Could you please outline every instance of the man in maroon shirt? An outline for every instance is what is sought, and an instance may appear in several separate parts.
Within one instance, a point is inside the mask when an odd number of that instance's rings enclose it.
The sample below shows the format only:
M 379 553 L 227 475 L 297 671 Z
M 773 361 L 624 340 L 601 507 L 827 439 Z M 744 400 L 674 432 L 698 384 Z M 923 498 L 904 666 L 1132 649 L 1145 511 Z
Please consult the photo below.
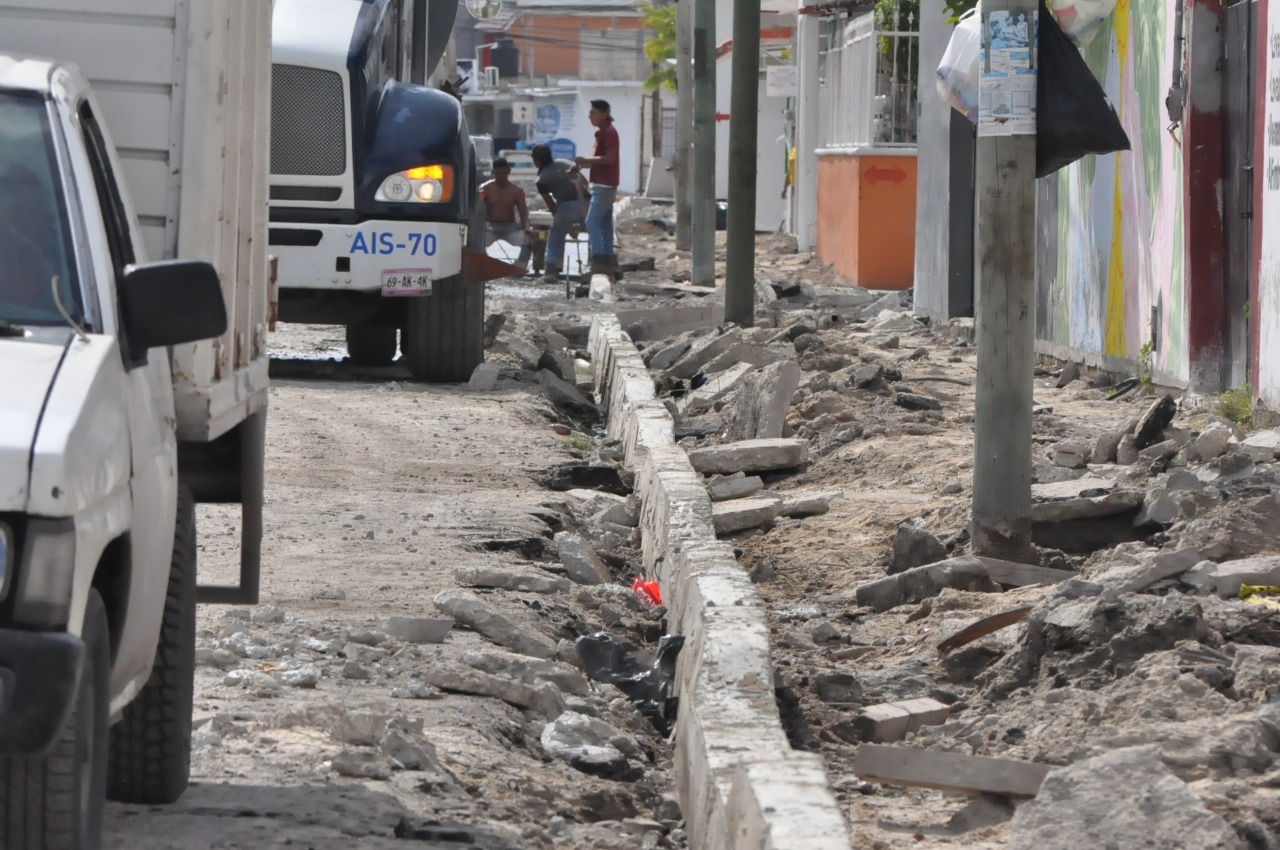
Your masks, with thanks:
M 590 202 L 585 223 L 590 242 L 592 273 L 618 274 L 618 266 L 614 249 L 614 232 L 613 209 L 619 181 L 619 138 L 610 113 L 610 103 L 597 99 L 590 102 L 589 120 L 597 129 L 593 154 L 589 157 L 581 156 L 575 158 L 578 166 L 589 168 L 591 191 Z

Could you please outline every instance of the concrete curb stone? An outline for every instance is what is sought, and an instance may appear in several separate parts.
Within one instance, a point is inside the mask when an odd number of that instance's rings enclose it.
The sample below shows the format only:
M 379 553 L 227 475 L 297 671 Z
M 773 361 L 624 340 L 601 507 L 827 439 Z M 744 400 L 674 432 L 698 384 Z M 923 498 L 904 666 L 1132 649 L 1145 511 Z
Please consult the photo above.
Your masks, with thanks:
M 642 556 L 646 575 L 658 578 L 668 605 L 670 630 L 687 638 L 677 666 L 676 694 L 681 697 L 675 735 L 677 784 L 691 846 L 709 850 L 852 850 L 849 832 L 818 755 L 793 752 L 783 729 L 775 700 L 769 630 L 764 603 L 728 545 L 716 541 L 712 504 L 701 474 L 695 471 L 687 453 L 674 443 L 674 423 L 667 408 L 657 400 L 653 382 L 636 348 L 613 315 L 595 316 L 588 341 L 595 368 L 595 391 L 607 415 L 607 435 L 622 442 L 626 463 L 634 472 L 641 509 Z

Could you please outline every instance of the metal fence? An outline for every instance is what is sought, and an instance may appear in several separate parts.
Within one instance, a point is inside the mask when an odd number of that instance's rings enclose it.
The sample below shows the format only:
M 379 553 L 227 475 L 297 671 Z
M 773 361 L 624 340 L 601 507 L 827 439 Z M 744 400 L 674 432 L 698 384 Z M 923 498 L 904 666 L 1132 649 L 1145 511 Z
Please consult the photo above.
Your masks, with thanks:
M 916 134 L 919 52 L 918 16 L 915 2 L 900 0 L 881 12 L 865 12 L 849 18 L 844 13 L 823 18 L 820 28 L 820 140 L 823 148 L 915 146 Z

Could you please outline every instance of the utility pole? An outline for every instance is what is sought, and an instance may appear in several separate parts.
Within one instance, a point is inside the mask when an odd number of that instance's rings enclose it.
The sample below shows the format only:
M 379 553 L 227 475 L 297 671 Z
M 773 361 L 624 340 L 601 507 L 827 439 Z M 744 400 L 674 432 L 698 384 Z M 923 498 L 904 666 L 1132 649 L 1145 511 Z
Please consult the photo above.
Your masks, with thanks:
M 754 321 L 755 265 L 754 261 L 757 176 L 757 154 L 760 23 L 761 17 L 760 0 L 734 0 L 732 52 L 732 80 L 728 177 L 727 261 L 725 295 L 725 319 L 743 326 L 752 326 Z
M 692 55 L 694 4 L 697 0 L 677 0 L 677 28 L 676 51 L 677 75 L 677 107 L 675 165 L 675 193 L 677 225 L 676 238 L 677 250 L 688 251 L 692 245 L 692 217 L 693 131 L 693 86 Z
M 982 103 L 991 111 L 980 113 L 976 162 L 976 336 L 977 358 L 972 540 L 975 554 L 1025 562 L 1034 556 L 1031 531 L 1032 424 L 1034 375 L 1035 281 L 1035 205 L 1036 133 L 1033 110 L 1029 121 L 1017 114 L 1017 106 L 1029 94 L 1035 104 L 1035 74 L 1000 76 L 990 71 L 1023 61 L 1013 50 L 994 58 L 988 46 L 981 70 Z M 990 22 L 1025 14 L 1031 41 L 1025 55 L 1034 56 L 1037 0 L 984 0 L 982 7 L 984 34 L 990 32 Z M 1010 121 L 996 118 L 1012 114 Z
M 715 245 L 716 223 L 715 201 L 716 167 L 716 95 L 715 0 L 692 0 L 694 7 L 693 48 L 693 158 L 692 191 L 692 265 L 691 282 L 698 286 L 715 286 Z

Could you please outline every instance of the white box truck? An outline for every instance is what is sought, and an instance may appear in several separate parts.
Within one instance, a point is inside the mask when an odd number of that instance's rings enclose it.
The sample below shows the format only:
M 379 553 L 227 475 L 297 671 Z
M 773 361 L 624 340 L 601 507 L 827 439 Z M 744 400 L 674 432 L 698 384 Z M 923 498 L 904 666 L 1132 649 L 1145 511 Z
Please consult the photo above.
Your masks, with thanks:
M 0 846 L 12 850 L 99 848 L 104 798 L 151 803 L 173 802 L 186 788 L 189 773 L 196 602 L 255 602 L 258 592 L 271 283 L 266 245 L 270 79 L 270 4 L 237 0 L 0 0 Z M 195 504 L 201 501 L 240 504 L 243 521 L 239 585 L 207 588 L 196 585 Z

